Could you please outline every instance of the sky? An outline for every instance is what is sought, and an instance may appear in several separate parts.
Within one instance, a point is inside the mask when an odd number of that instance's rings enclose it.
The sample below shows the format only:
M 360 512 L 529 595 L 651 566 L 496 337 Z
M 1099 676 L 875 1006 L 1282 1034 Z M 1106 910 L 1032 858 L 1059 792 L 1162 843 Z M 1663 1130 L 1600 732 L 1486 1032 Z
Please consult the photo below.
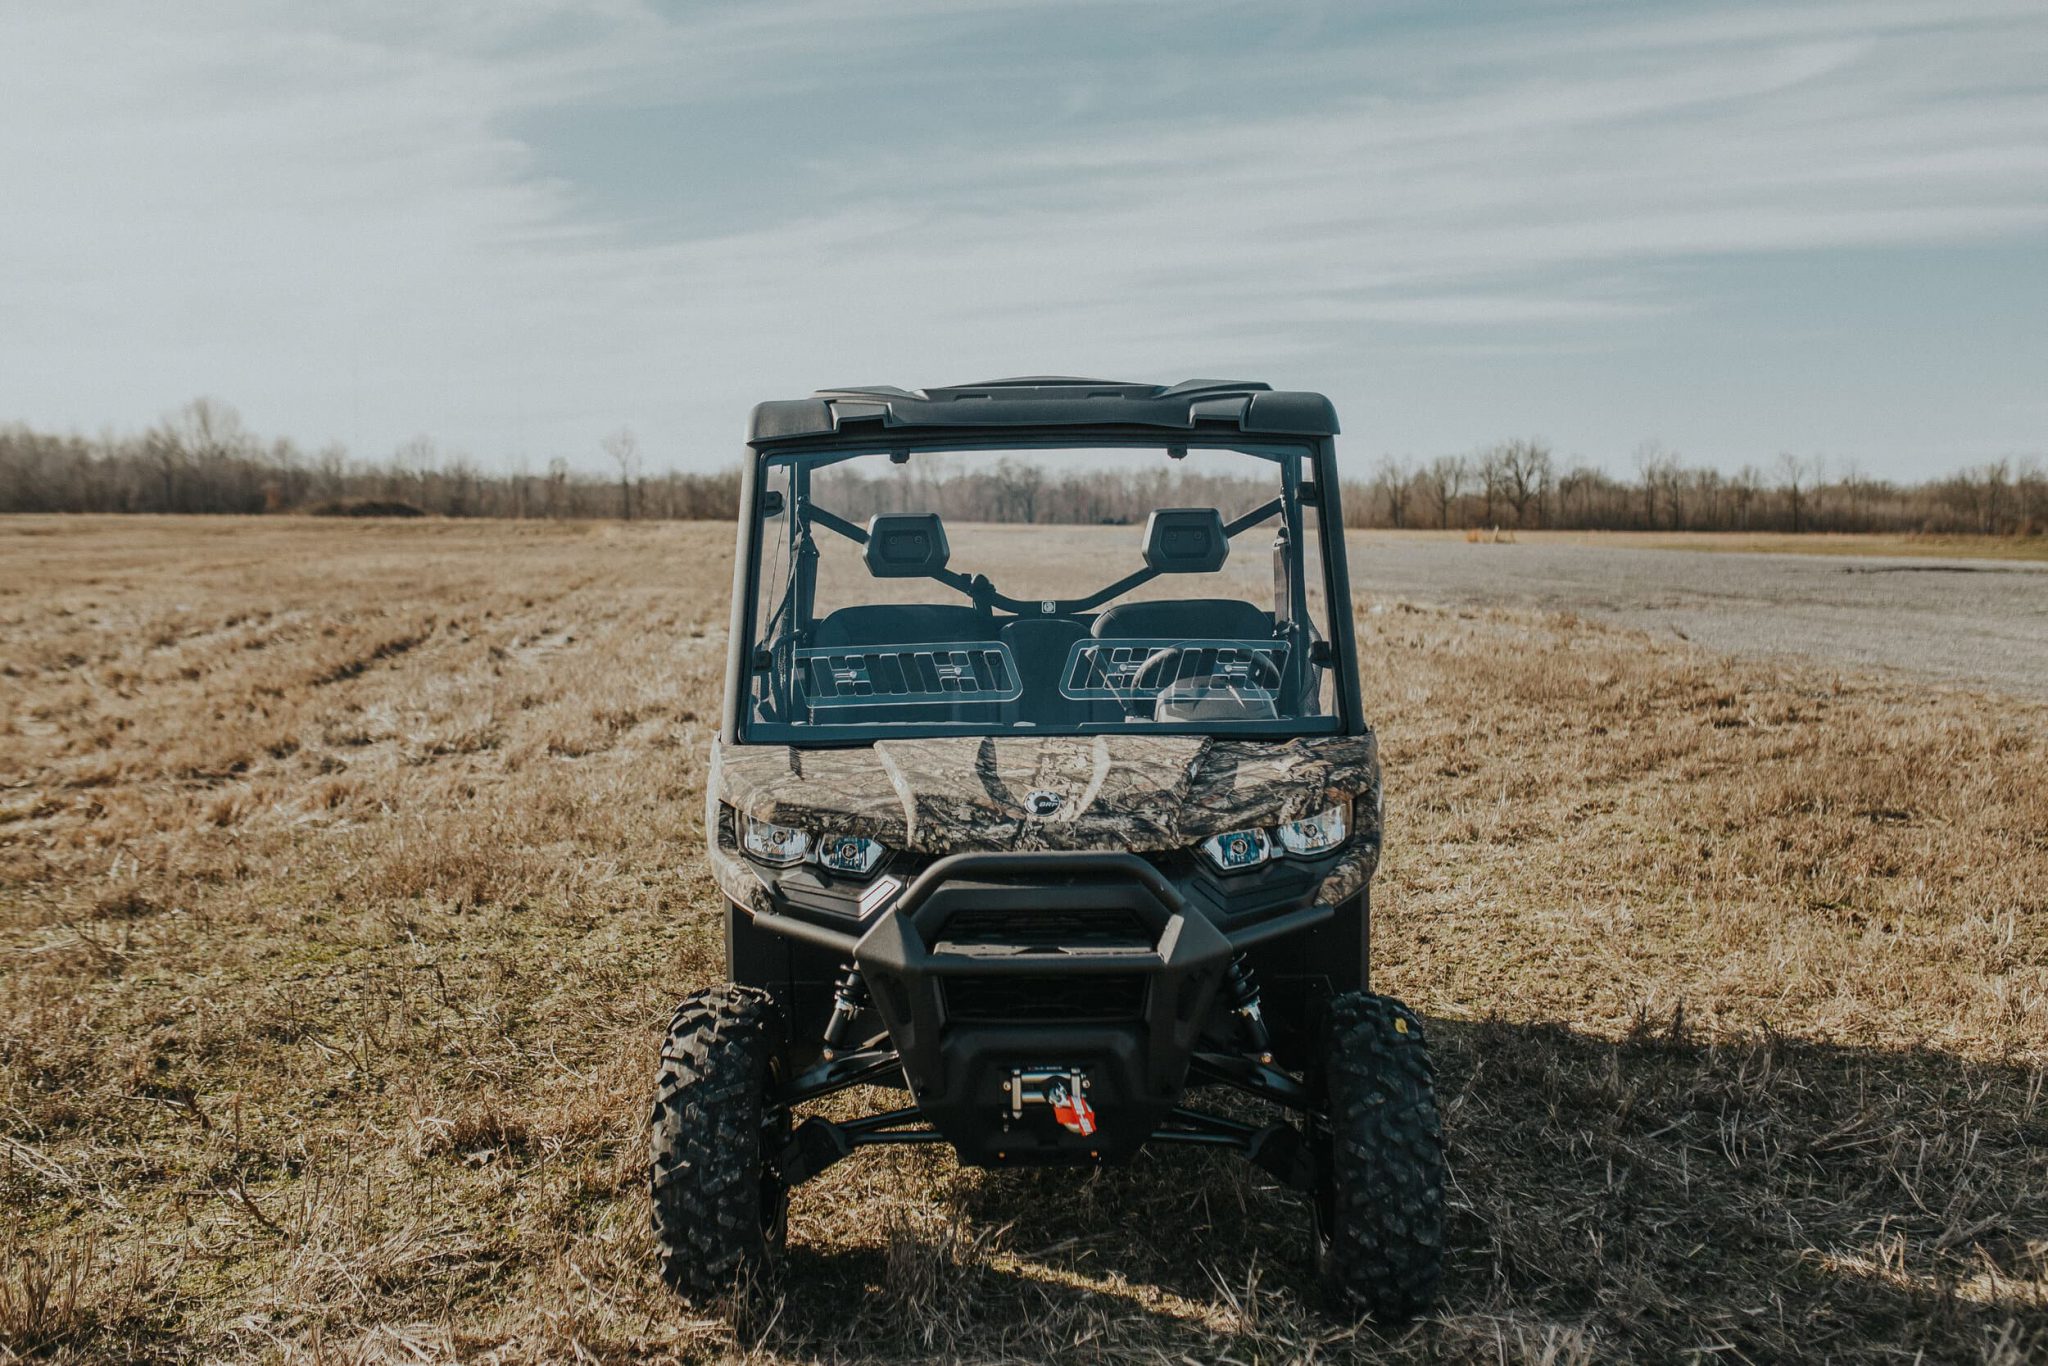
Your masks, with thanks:
M 631 426 L 652 470 L 731 464 L 753 402 L 850 384 L 939 385 L 1042 372 L 1156 382 L 1223 376 L 1328 392 L 1342 416 L 1346 462 L 1429 457 L 1520 435 L 1621 472 L 1645 441 L 1728 470 L 1788 451 L 1907 480 L 2048 448 L 2048 0 L 1804 0 L 1800 3 L 1210 3 L 1200 0 L 801 0 L 705 4 L 515 1 L 314 3 L 67 3 L 0 7 L 0 420 L 86 433 L 137 430 L 200 394 L 226 399 L 255 431 L 378 458 L 419 434 L 492 468 L 604 465 L 603 436 Z

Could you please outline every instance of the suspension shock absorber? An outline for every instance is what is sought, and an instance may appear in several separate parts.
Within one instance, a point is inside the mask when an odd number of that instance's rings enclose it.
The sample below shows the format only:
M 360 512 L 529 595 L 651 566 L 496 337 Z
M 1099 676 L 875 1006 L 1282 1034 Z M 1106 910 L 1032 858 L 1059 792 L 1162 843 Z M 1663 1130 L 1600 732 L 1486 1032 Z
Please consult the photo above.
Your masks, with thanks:
M 836 986 L 833 1006 L 823 1032 L 823 1058 L 827 1061 L 834 1060 L 846 1031 L 868 1003 L 869 993 L 861 975 L 856 967 L 848 963 Z
M 1249 1049 L 1262 1064 L 1271 1064 L 1273 1060 L 1270 1035 L 1263 1017 L 1258 982 L 1247 955 L 1239 954 L 1230 963 L 1225 984 L 1231 1000 L 1232 1012 L 1239 1018 Z

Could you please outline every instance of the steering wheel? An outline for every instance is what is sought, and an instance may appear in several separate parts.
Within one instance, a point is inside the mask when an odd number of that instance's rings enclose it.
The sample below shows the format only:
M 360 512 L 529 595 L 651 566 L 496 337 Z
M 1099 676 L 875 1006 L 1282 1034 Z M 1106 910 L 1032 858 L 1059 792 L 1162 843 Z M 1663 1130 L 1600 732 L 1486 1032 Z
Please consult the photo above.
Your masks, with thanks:
M 1155 650 L 1148 656 L 1135 675 L 1133 688 L 1119 699 L 1128 716 L 1151 716 L 1154 712 L 1158 694 L 1174 681 L 1172 677 L 1188 649 L 1195 646 L 1195 642 L 1186 640 Z M 1281 683 L 1280 671 L 1272 656 L 1264 653 L 1252 653 L 1245 676 L 1226 680 L 1226 684 L 1236 696 L 1242 696 L 1241 688 L 1248 687 L 1276 691 Z

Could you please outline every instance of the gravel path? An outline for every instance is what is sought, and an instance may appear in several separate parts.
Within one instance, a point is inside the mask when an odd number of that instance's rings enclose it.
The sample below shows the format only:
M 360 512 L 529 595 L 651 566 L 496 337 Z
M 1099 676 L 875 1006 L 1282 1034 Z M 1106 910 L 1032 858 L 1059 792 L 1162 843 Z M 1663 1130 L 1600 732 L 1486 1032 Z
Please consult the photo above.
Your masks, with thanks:
M 1363 596 L 1457 606 L 1511 606 L 1566 610 L 1735 653 L 1803 656 L 1829 663 L 1890 669 L 1914 676 L 2048 697 L 2048 565 L 2013 562 L 1730 553 L 1550 545 L 1375 540 L 1369 533 L 1351 538 L 1353 589 Z

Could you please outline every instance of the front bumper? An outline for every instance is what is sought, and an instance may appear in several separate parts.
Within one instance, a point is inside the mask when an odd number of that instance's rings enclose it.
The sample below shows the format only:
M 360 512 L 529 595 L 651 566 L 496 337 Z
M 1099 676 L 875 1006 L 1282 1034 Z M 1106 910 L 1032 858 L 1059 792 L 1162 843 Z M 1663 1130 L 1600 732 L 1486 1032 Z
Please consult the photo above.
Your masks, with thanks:
M 858 966 L 902 1064 L 918 1109 L 972 1165 L 1113 1160 L 1135 1151 L 1166 1122 L 1186 1090 L 1190 1058 L 1211 1018 L 1213 1000 L 1233 957 L 1265 941 L 1315 928 L 1333 915 L 1327 904 L 1303 906 L 1234 931 L 1218 927 L 1148 861 L 1126 852 L 961 853 L 935 861 L 867 931 L 857 937 L 775 912 L 756 913 L 754 927 L 843 952 Z M 1069 1133 L 1042 1110 L 1016 1114 L 1007 1088 L 1022 1071 L 1069 1068 L 1087 1076 L 1098 1127 L 1090 1134 Z

